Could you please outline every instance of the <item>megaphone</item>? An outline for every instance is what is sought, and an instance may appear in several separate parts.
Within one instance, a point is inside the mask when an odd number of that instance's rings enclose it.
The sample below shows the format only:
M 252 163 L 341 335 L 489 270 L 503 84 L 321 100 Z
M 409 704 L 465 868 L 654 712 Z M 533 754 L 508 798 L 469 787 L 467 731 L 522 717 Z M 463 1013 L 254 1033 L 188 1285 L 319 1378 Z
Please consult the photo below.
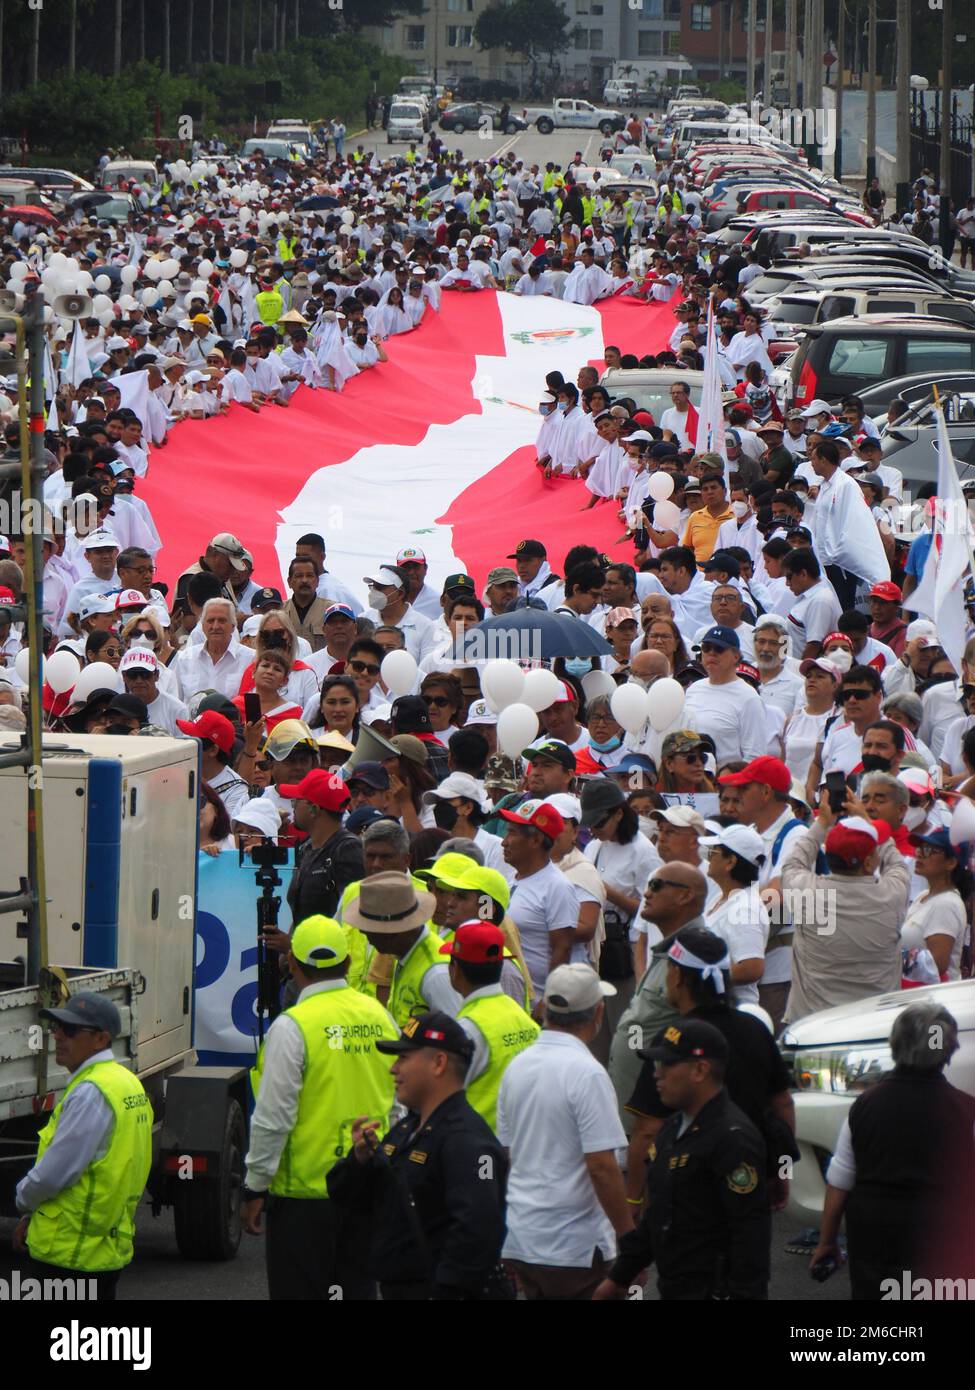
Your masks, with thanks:
M 354 751 L 343 765 L 344 769 L 352 769 L 367 761 L 384 761 L 391 758 L 400 756 L 400 750 L 388 740 L 366 725 L 361 725 Z
M 90 316 L 92 312 L 92 300 L 86 295 L 78 293 L 73 293 L 58 296 L 54 301 L 53 308 L 55 313 L 64 319 L 75 320 Z
M 0 312 L 9 313 L 17 312 L 23 305 L 23 296 L 11 290 L 0 291 Z

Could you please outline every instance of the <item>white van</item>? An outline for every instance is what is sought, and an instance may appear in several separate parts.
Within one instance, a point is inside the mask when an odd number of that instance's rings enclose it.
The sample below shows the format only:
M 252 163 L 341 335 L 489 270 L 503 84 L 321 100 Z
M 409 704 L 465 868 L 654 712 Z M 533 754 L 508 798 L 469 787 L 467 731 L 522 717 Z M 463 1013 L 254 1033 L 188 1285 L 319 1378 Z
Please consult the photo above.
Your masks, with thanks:
M 634 82 L 621 79 L 612 79 L 606 83 L 603 92 L 603 100 L 607 105 L 632 107 L 636 102 L 638 88 Z
M 410 141 L 423 141 L 425 133 L 425 110 L 418 102 L 394 99 L 391 106 L 388 120 L 387 133 L 388 142 L 392 143 L 397 140 Z

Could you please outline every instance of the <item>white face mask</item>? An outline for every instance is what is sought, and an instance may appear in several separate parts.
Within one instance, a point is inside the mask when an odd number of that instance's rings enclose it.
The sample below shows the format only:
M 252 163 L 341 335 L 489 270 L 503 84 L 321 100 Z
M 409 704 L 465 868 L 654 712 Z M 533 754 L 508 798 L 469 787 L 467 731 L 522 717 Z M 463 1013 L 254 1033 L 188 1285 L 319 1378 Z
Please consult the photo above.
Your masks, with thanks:
M 370 587 L 367 592 L 368 601 L 372 609 L 380 613 L 387 605 L 389 601 L 388 596 L 381 590 Z
M 835 648 L 826 654 L 826 658 L 834 664 L 842 673 L 846 673 L 851 669 L 853 662 L 853 656 L 846 648 Z
M 144 635 L 140 635 L 130 639 L 128 646 L 128 650 L 139 649 L 154 650 L 154 641 L 150 638 Z
M 748 515 L 750 509 L 747 503 L 743 501 L 738 500 L 731 502 L 731 509 L 735 518 L 740 519 Z
M 656 840 L 659 827 L 657 821 L 649 816 L 641 815 L 638 818 L 640 831 L 649 839 L 652 841 Z
M 904 824 L 909 830 L 914 831 L 923 825 L 927 816 L 927 812 L 925 807 L 910 807 L 907 812 L 904 818 Z

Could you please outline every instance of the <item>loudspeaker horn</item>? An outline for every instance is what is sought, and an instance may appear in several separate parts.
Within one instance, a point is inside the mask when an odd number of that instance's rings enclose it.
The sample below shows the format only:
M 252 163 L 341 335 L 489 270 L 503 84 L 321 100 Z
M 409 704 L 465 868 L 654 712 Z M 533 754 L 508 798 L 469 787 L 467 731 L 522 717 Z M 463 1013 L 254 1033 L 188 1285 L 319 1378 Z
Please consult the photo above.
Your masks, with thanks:
M 72 293 L 59 296 L 54 300 L 53 309 L 58 316 L 70 320 L 76 320 L 90 316 L 92 312 L 92 301 L 86 294 Z
M 351 769 L 366 761 L 384 761 L 390 758 L 400 756 L 399 748 L 367 726 L 362 724 L 354 751 L 343 765 L 344 769 Z

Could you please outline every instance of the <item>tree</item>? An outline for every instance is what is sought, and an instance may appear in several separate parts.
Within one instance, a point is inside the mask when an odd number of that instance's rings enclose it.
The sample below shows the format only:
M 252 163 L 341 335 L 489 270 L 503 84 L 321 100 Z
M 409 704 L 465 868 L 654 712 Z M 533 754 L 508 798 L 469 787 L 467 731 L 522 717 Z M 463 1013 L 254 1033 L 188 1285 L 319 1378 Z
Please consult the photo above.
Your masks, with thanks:
M 539 61 L 545 56 L 553 67 L 555 55 L 571 46 L 567 14 L 556 0 L 512 0 L 511 4 L 492 4 L 479 15 L 474 27 L 474 37 L 480 49 L 501 48 L 515 56 L 523 56 L 531 62 L 533 86 L 537 81 Z

